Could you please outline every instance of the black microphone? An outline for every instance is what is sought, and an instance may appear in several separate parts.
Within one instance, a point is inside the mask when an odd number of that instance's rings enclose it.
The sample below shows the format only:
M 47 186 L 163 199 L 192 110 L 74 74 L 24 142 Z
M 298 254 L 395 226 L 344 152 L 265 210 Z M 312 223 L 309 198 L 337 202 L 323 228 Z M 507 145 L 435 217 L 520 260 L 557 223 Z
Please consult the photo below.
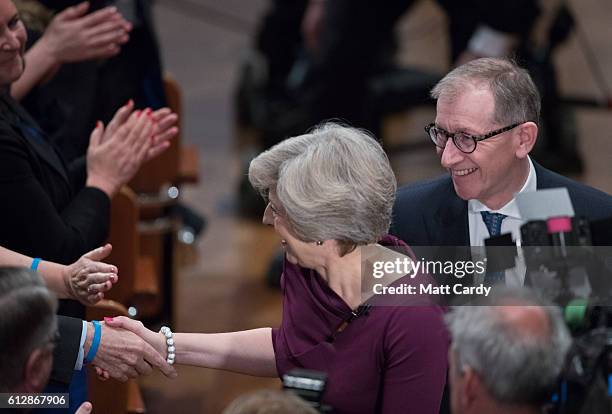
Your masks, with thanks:
M 612 216 L 607 218 L 598 220 L 590 222 L 590 230 L 592 242 L 592 245 L 597 246 L 608 246 L 612 245 Z
M 355 311 L 351 311 L 351 317 L 347 320 L 347 324 L 354 320 L 362 316 L 363 315 L 367 315 L 372 305 L 368 304 L 361 304 Z
M 343 321 L 340 324 L 333 333 L 332 333 L 326 338 L 326 342 L 333 343 L 337 335 L 338 334 L 344 331 L 345 328 L 353 321 L 361 316 L 368 315 L 370 310 L 373 305 L 366 303 L 359 306 L 356 310 L 352 311 L 350 315 Z
M 484 240 L 487 262 L 487 271 L 492 272 L 501 271 L 515 267 L 515 258 L 517 254 L 516 245 L 512 237 L 511 233 L 505 233 L 500 235 L 491 237 Z

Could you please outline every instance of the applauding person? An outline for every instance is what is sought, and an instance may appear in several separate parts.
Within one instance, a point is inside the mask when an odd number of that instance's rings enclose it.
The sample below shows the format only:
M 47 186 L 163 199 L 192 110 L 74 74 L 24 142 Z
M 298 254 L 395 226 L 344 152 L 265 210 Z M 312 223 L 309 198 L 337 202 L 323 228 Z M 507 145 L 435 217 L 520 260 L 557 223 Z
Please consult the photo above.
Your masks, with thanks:
M 119 53 L 122 45 L 129 41 L 129 33 L 132 27 L 113 6 L 106 7 L 90 14 L 86 14 L 90 6 L 89 2 L 83 2 L 59 13 L 52 19 L 42 36 L 24 55 L 27 63 L 23 75 L 11 85 L 11 95 L 17 100 L 21 100 L 36 85 L 52 77 L 63 64 L 88 60 L 109 58 Z
M 131 101 L 118 110 L 111 122 L 106 126 L 99 123 L 92 133 L 86 159 L 80 159 L 67 166 L 38 124 L 7 94 L 10 84 L 20 78 L 24 69 L 23 49 L 27 35 L 13 4 L 7 0 L 0 3 L 0 40 L 3 46 L 0 52 L 0 86 L 4 91 L 0 97 L 0 191 L 6 195 L 0 208 L 0 244 L 7 248 L 61 263 L 73 262 L 85 253 L 103 243 L 108 233 L 110 199 L 119 188 L 130 180 L 144 162 L 158 155 L 168 147 L 169 141 L 177 132 L 176 124 L 177 116 L 167 109 L 135 111 Z

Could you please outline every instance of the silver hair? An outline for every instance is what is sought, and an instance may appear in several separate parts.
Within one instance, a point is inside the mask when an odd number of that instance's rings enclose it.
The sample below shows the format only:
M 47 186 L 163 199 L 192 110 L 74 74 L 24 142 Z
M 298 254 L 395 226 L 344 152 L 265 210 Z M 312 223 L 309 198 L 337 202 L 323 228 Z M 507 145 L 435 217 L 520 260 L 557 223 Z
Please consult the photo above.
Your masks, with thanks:
M 452 351 L 454 352 L 456 372 L 462 372 L 466 367 L 470 367 L 478 374 L 488 391 L 494 399 L 502 403 L 515 404 L 538 404 L 544 402 L 549 394 L 554 388 L 564 364 L 566 356 L 571 344 L 571 337 L 561 315 L 560 309 L 544 301 L 526 289 L 505 289 L 493 295 L 481 306 L 464 306 L 455 308 L 445 317 L 452 336 Z M 527 335 L 516 322 L 511 323 L 495 305 L 526 306 L 537 306 L 545 313 L 548 323 L 548 329 L 539 335 Z
M 0 267 L 0 339 L 0 392 L 9 392 L 19 385 L 23 380 L 24 367 L 31 352 L 41 347 L 53 337 L 57 329 L 55 312 L 57 308 L 57 301 L 54 295 L 48 291 L 43 282 L 36 273 L 24 268 L 8 267 Z
M 270 189 L 274 189 L 296 237 L 307 242 L 332 239 L 354 246 L 374 243 L 388 232 L 397 184 L 387 156 L 378 142 L 364 131 L 328 122 L 315 128 L 307 134 L 287 139 L 257 156 L 250 164 L 249 179 L 253 187 L 265 195 Z
M 454 69 L 435 85 L 431 92 L 431 97 L 435 99 L 443 98 L 453 100 L 469 88 L 487 87 L 493 94 L 495 105 L 493 117 L 493 121 L 501 125 L 532 121 L 538 124 L 540 115 L 541 103 L 540 95 L 528 71 L 518 66 L 514 61 L 506 58 L 479 58 L 471 61 Z

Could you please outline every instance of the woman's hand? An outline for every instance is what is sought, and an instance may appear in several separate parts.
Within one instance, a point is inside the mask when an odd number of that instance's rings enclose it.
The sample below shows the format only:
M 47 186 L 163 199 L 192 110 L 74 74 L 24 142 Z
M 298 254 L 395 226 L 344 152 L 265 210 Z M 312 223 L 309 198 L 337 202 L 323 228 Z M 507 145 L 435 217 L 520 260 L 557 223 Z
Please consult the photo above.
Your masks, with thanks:
M 165 336 L 159 332 L 154 332 L 148 329 L 139 321 L 128 318 L 124 316 L 118 316 L 120 317 L 109 318 L 105 318 L 104 322 L 111 327 L 125 329 L 130 331 L 137 335 L 152 346 L 159 354 L 166 358 L 167 349 Z
M 163 108 L 156 111 L 147 108 L 143 111 L 133 111 L 134 105 L 131 99 L 126 105 L 119 109 L 106 128 L 100 121 L 91 135 L 87 156 L 87 162 L 88 174 L 87 185 L 99 188 L 111 197 L 125 184 L 131 180 L 143 163 L 159 155 L 170 146 L 170 140 L 178 134 L 178 129 L 175 125 L 178 119 L 177 115 L 167 108 Z
M 164 151 L 170 146 L 170 140 L 178 135 L 179 130 L 176 125 L 178 120 L 178 115 L 170 110 L 169 108 L 162 108 L 151 113 L 152 118 L 154 122 L 153 141 L 152 146 L 147 154 L 146 162 L 147 161 L 156 157 Z
M 41 44 L 57 64 L 87 60 L 109 58 L 119 53 L 121 46 L 129 40 L 129 33 L 132 28 L 131 24 L 122 17 L 115 7 L 107 7 L 86 15 L 90 5 L 89 2 L 83 2 L 66 9 L 55 16 L 40 39 Z
M 87 157 L 87 165 L 88 175 L 86 185 L 99 188 L 111 198 L 124 184 L 128 183 L 145 161 L 150 159 L 150 153 L 159 154 L 169 146 L 168 140 L 161 141 L 156 135 L 156 122 L 150 109 L 132 112 L 134 105 L 131 99 L 126 105 L 119 109 L 106 128 L 100 121 L 91 134 Z
M 63 279 L 69 296 L 85 305 L 93 305 L 104 298 L 104 293 L 111 289 L 114 283 L 118 282 L 117 268 L 112 265 L 100 262 L 110 254 L 112 247 L 109 243 L 104 246 L 93 250 L 87 253 L 74 263 L 64 268 Z
M 128 318 L 124 316 L 118 316 L 120 317 L 108 318 L 104 318 L 104 324 L 114 328 L 119 328 L 128 330 L 137 335 L 150 345 L 166 360 L 167 354 L 166 339 L 164 335 L 160 333 L 156 333 L 148 329 L 139 321 Z M 104 381 L 110 378 L 109 373 L 105 370 L 96 366 L 95 369 L 100 380 Z

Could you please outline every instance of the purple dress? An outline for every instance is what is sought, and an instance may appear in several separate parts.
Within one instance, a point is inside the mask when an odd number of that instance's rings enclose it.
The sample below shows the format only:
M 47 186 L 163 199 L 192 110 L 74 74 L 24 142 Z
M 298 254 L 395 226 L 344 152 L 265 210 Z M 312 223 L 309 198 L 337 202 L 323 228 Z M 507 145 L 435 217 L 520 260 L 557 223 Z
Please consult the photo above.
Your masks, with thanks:
M 333 407 L 336 413 L 416 413 L 421 414 L 438 413 L 446 378 L 449 337 L 443 321 L 443 309 L 435 305 L 414 307 L 384 306 L 375 306 L 366 314 L 354 320 L 330 342 L 329 338 L 349 316 L 351 311 L 347 304 L 332 290 L 316 271 L 300 267 L 286 261 L 281 282 L 283 294 L 283 317 L 281 327 L 272 330 L 272 338 L 279 377 L 296 367 L 321 371 L 328 373 L 327 388 L 323 397 L 323 402 Z M 379 243 L 384 246 L 406 246 L 402 241 L 392 236 L 387 236 Z

